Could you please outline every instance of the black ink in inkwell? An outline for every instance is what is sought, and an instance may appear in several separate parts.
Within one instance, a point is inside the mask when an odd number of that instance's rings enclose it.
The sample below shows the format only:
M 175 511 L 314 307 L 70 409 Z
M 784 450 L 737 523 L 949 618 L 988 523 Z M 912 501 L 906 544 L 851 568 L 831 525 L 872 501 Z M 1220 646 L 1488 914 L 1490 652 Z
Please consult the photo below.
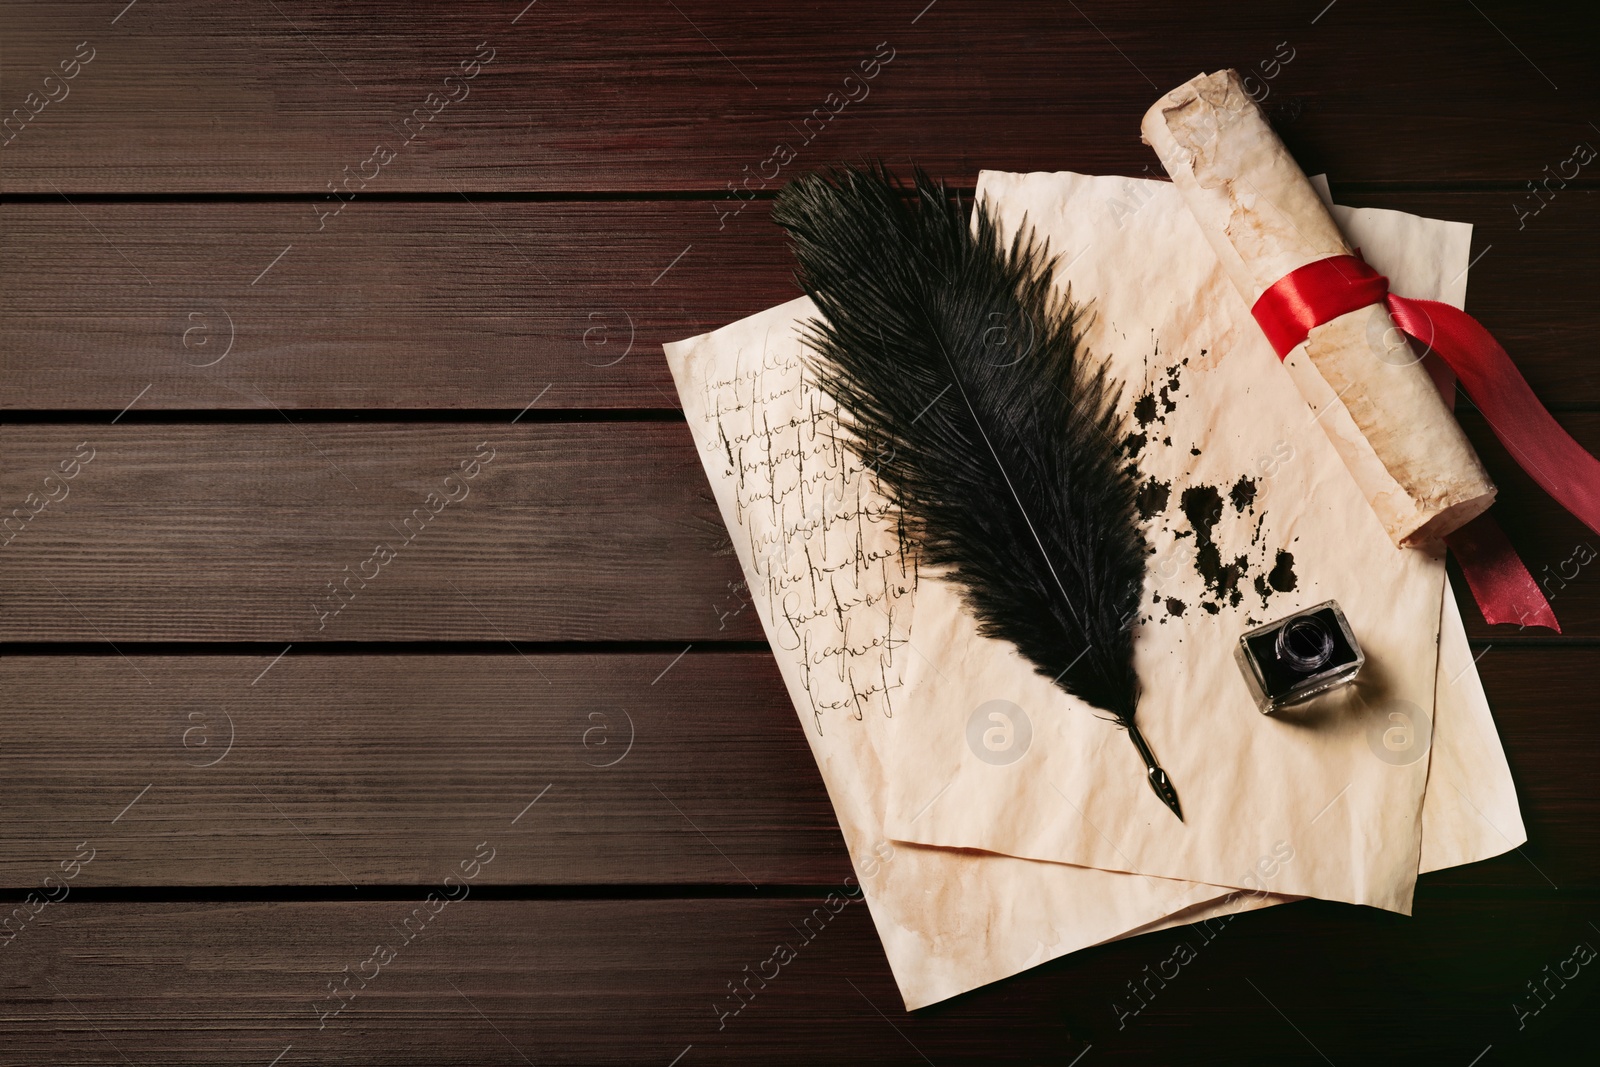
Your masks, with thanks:
M 1258 707 L 1267 715 L 1353 681 L 1366 659 L 1337 603 L 1330 600 L 1275 622 L 1248 631 L 1240 639 L 1235 655 Z

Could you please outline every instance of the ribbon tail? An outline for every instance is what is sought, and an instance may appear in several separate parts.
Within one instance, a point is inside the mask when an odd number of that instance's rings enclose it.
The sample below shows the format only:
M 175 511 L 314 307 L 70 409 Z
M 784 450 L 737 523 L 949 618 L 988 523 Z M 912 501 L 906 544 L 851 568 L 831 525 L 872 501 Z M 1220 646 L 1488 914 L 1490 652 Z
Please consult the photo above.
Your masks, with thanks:
M 1436 350 L 1457 376 L 1461 386 L 1515 460 L 1555 500 L 1596 533 L 1600 533 L 1600 461 L 1581 447 L 1556 421 L 1540 403 L 1503 348 L 1481 324 L 1461 310 L 1441 302 L 1400 297 L 1391 294 L 1385 299 L 1391 315 L 1401 330 Z
M 1384 301 L 1397 327 L 1440 355 L 1511 456 L 1548 494 L 1593 530 L 1600 533 L 1600 461 L 1579 446 L 1541 405 L 1514 363 L 1488 330 L 1465 312 L 1442 302 L 1404 298 L 1389 294 Z M 1548 601 L 1492 515 L 1485 514 L 1446 538 L 1487 623 L 1517 623 L 1520 627 L 1537 626 L 1562 632 Z
M 1485 513 L 1446 537 L 1446 544 L 1456 556 L 1471 591 L 1486 621 L 1491 624 L 1515 623 L 1524 628 L 1530 626 L 1544 627 L 1560 634 L 1561 628 L 1547 600 L 1499 525 L 1490 514 Z

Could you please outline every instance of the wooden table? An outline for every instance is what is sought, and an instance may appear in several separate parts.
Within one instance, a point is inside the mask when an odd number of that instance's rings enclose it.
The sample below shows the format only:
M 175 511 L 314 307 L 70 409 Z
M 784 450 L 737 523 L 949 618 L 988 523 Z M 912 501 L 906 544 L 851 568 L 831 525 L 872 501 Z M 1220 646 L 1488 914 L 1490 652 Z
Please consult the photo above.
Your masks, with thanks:
M 14 911 L 0 958 L 0 1063 L 478 1064 L 1546 1062 L 1589 1050 L 1600 963 L 1570 973 L 1576 945 L 1600 945 L 1596 692 L 1600 647 L 1599 539 L 1537 492 L 1469 409 L 1462 418 L 1502 488 L 1501 521 L 1553 597 L 1563 636 L 1468 623 L 1524 806 L 1530 842 L 1495 860 L 1421 879 L 1413 917 L 1301 902 L 1236 920 L 1129 1019 L 1112 1009 L 1191 932 L 1173 931 L 1091 949 L 912 1016 L 904 1012 L 865 907 L 850 907 L 738 1015 L 722 1018 L 731 990 L 850 871 L 828 800 L 775 668 L 682 419 L 660 347 L 795 295 L 769 199 L 784 179 L 833 161 L 876 157 L 972 187 L 979 168 L 1151 174 L 1137 119 L 1155 96 L 1202 69 L 1248 69 L 1290 148 L 1344 200 L 1474 223 L 1471 304 L 1575 437 L 1600 451 L 1600 379 L 1594 355 L 1599 170 L 1571 171 L 1575 144 L 1600 144 L 1594 12 L 1539 13 L 1511 2 L 993 5 L 972 0 L 729 6 L 694 0 L 397 5 L 286 0 L 6 1 L 3 18 L 3 503 L 12 516 L 0 568 L 4 734 L 0 746 L 0 872 Z

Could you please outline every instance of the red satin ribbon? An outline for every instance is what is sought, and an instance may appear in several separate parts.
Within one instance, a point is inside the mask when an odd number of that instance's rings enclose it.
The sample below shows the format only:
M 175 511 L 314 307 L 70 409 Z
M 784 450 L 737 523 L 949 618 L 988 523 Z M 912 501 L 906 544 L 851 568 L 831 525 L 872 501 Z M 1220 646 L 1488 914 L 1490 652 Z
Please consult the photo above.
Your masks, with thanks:
M 1315 261 L 1286 275 L 1262 294 L 1251 311 L 1281 359 L 1307 338 L 1310 329 L 1381 300 L 1398 328 L 1442 357 L 1498 438 L 1527 473 L 1557 501 L 1594 531 L 1600 532 L 1600 462 L 1577 444 L 1544 409 L 1505 351 L 1482 325 L 1458 308 L 1436 301 L 1405 298 L 1389 293 L 1387 280 L 1356 255 L 1339 255 Z M 1487 621 L 1561 630 L 1545 597 L 1495 521 L 1485 514 L 1447 538 Z

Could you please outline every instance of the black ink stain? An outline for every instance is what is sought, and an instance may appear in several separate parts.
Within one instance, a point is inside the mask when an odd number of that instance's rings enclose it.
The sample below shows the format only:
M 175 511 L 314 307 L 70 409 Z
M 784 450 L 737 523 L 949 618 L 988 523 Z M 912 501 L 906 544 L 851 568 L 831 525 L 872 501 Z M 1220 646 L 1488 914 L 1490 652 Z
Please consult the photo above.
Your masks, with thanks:
M 1221 494 L 1215 486 L 1200 485 L 1185 489 L 1181 497 L 1181 507 L 1196 536 L 1196 571 L 1202 578 L 1207 589 L 1213 592 L 1219 601 L 1226 599 L 1230 605 L 1237 606 L 1243 597 L 1238 583 L 1248 569 L 1248 558 L 1242 555 L 1225 565 L 1213 536 L 1213 530 L 1222 517 L 1224 506 Z
M 1221 589 L 1225 589 L 1231 606 L 1237 606 L 1242 602 L 1243 592 L 1239 585 L 1240 580 L 1248 570 L 1248 560 L 1246 556 L 1241 555 L 1236 558 L 1235 562 L 1224 568 L 1221 578 Z
M 1129 433 L 1124 440 L 1124 451 L 1130 458 L 1137 458 L 1149 442 L 1146 433 Z
M 1197 537 L 1197 543 L 1209 545 L 1212 541 L 1212 530 L 1221 519 L 1223 507 L 1220 494 L 1216 488 L 1208 485 L 1198 485 L 1184 490 L 1181 496 L 1180 505 Z
M 1297 576 L 1294 571 L 1294 556 L 1287 551 L 1277 550 L 1274 568 L 1267 574 L 1255 576 L 1254 587 L 1266 607 L 1274 592 L 1289 592 L 1296 588 Z
M 1268 580 L 1273 589 L 1282 592 L 1288 592 L 1296 588 L 1297 577 L 1294 571 L 1294 555 L 1284 550 L 1279 550 L 1276 555 L 1275 566 L 1268 576 Z
M 1134 406 L 1133 411 L 1135 418 L 1141 427 L 1149 425 L 1157 417 L 1156 400 L 1154 395 L 1146 393 L 1137 400 Z
M 1241 476 L 1230 491 L 1230 499 L 1237 512 L 1242 513 L 1253 504 L 1257 491 L 1255 482 L 1247 476 Z
M 1142 518 L 1149 519 L 1166 510 L 1170 497 L 1170 483 L 1150 478 L 1139 487 L 1137 494 L 1137 507 Z
M 1169 614 L 1175 616 L 1179 616 L 1183 615 L 1186 608 L 1185 603 L 1175 598 L 1168 597 L 1166 601 L 1166 607 Z

